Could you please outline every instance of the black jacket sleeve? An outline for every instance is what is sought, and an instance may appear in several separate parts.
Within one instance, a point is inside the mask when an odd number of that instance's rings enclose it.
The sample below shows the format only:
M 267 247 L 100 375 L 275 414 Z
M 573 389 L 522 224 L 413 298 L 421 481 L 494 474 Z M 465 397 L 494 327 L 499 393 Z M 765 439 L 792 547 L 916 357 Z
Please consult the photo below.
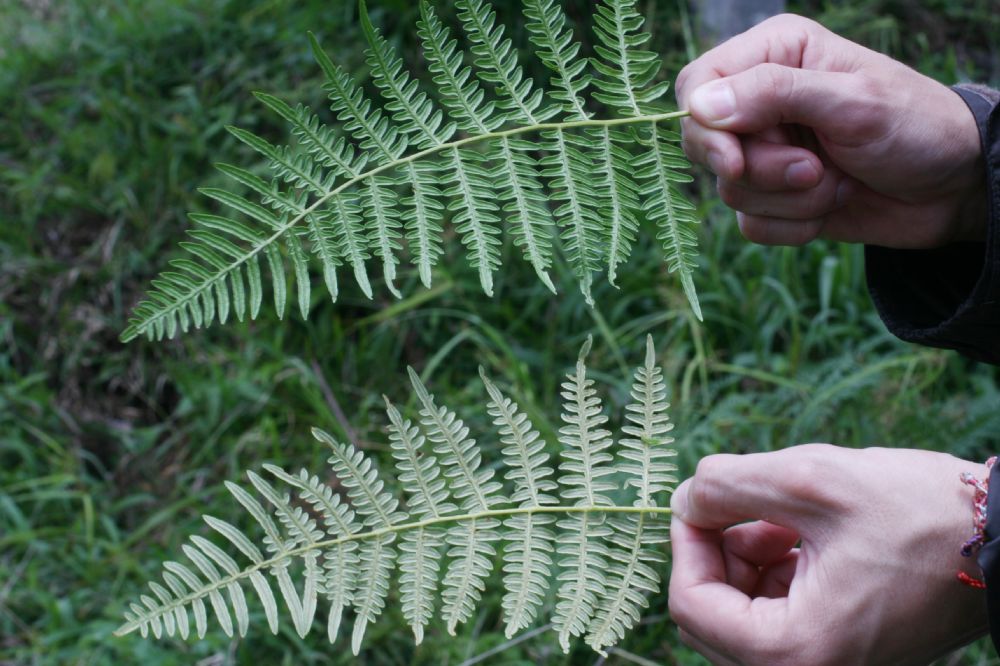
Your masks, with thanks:
M 1000 109 L 1000 92 L 976 85 L 958 85 L 953 89 L 961 96 L 975 116 L 980 133 L 986 170 L 988 206 L 987 235 L 985 243 L 961 243 L 930 250 L 901 250 L 867 245 L 865 251 L 868 286 L 873 301 L 881 317 L 891 332 L 904 340 L 925 345 L 954 349 L 974 359 L 1000 365 Z

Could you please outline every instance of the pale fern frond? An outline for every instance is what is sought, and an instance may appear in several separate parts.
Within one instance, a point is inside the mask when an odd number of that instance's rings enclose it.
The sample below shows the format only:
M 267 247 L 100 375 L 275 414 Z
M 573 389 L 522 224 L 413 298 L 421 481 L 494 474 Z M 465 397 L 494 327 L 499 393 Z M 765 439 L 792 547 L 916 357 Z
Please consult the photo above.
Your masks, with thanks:
M 503 522 L 506 532 L 504 537 L 508 544 L 504 552 L 504 583 L 506 592 L 502 601 L 506 635 L 509 639 L 518 631 L 531 625 L 544 601 L 552 562 L 554 534 L 548 526 L 554 522 L 553 515 L 514 515 Z M 558 499 L 549 493 L 559 487 L 551 478 L 554 470 L 547 465 L 549 457 L 544 451 L 544 442 L 524 413 L 520 412 L 516 403 L 502 394 L 480 367 L 480 375 L 490 398 L 488 411 L 500 433 L 504 460 L 510 470 L 506 479 L 514 481 L 515 491 L 510 500 L 526 508 L 558 504 Z
M 587 643 L 595 650 L 604 654 L 604 648 L 616 645 L 640 620 L 642 611 L 649 605 L 647 595 L 654 594 L 659 590 L 660 577 L 655 568 L 665 560 L 660 551 L 662 544 L 668 540 L 667 526 L 656 523 L 645 514 L 608 519 L 612 532 L 609 538 L 606 594 L 598 602 L 597 609 L 587 628 Z
M 480 78 L 496 86 L 499 97 L 498 105 L 505 119 L 529 125 L 543 122 L 556 113 L 554 108 L 542 109 L 543 90 L 534 86 L 532 80 L 524 75 L 511 40 L 503 37 L 504 27 L 497 24 L 495 11 L 484 0 L 457 0 L 458 13 L 468 35 Z M 535 147 L 504 136 L 490 148 L 490 156 L 496 165 L 492 177 L 506 204 L 502 209 L 512 216 L 512 233 L 516 244 L 522 248 L 526 259 L 532 265 L 542 282 L 554 293 L 556 289 L 546 271 L 551 263 L 551 232 L 547 229 L 551 224 L 539 181 L 535 160 L 529 153 Z
M 492 295 L 505 231 L 548 289 L 557 291 L 550 274 L 558 252 L 564 255 L 591 305 L 594 275 L 605 270 L 612 285 L 636 240 L 641 219 L 655 222 L 670 271 L 677 274 L 697 317 L 701 316 L 694 285 L 696 216 L 677 185 L 685 181 L 687 165 L 677 147 L 678 137 L 662 125 L 687 113 L 665 111 L 657 105 L 668 84 L 658 76 L 660 59 L 645 47 L 649 42 L 633 0 L 602 0 L 595 10 L 595 58 L 586 58 L 557 0 L 524 0 L 527 33 L 538 57 L 553 75 L 544 87 L 527 76 L 518 56 L 519 49 L 487 0 L 461 0 L 455 4 L 471 51 L 471 66 L 457 41 L 425 0 L 421 0 L 417 27 L 435 93 L 430 95 L 372 23 L 362 1 L 360 28 L 367 38 L 366 60 L 380 99 L 373 98 L 310 37 L 337 124 L 325 125 L 312 110 L 257 92 L 258 99 L 291 127 L 290 145 L 276 145 L 242 128 L 231 132 L 263 158 L 266 177 L 226 164 L 218 166 L 245 194 L 210 187 L 202 192 L 230 212 L 194 215 L 191 239 L 181 244 L 190 256 L 175 261 L 153 282 L 147 298 L 136 306 L 122 339 L 169 337 L 218 322 L 258 318 L 264 308 L 266 273 L 279 318 L 292 297 L 305 318 L 311 306 L 310 264 L 318 264 L 329 297 L 335 301 L 343 287 L 337 273 L 347 268 L 364 295 L 375 297 L 369 263 L 379 260 L 385 287 L 395 296 L 406 253 L 424 286 L 430 286 L 450 227 L 458 234 L 484 291 Z M 601 118 L 595 102 L 603 104 L 611 115 Z
M 398 472 L 398 480 L 410 490 L 408 503 L 412 514 L 423 519 L 432 519 L 456 512 L 456 506 L 449 501 L 450 497 L 435 457 L 423 451 L 426 437 L 409 420 L 405 420 L 388 398 L 384 397 L 389 419 L 389 436 Z M 399 565 L 403 573 L 400 578 L 401 601 L 404 617 L 412 627 L 417 645 L 422 642 L 425 627 L 433 616 L 443 544 L 441 527 L 421 527 L 403 535 Z
M 680 191 L 677 184 L 690 182 L 689 165 L 678 145 L 681 136 L 652 123 L 633 126 L 634 134 L 645 150 L 629 159 L 621 158 L 607 169 L 609 192 L 620 199 L 635 189 L 641 198 L 641 211 L 658 226 L 657 238 L 662 242 L 669 271 L 678 274 L 685 294 L 697 319 L 703 318 L 693 279 L 693 271 L 696 266 L 697 240 L 693 227 L 698 221 L 693 208 Z M 617 109 L 626 116 L 639 117 L 657 110 L 657 101 L 667 92 L 669 81 L 656 81 L 662 61 L 656 53 L 640 48 L 650 41 L 650 34 L 641 30 L 644 20 L 637 10 L 635 0 L 602 0 L 595 15 L 595 32 L 598 38 L 594 66 L 601 75 L 594 83 L 601 92 L 595 94 L 595 98 Z M 609 277 L 613 281 L 617 265 L 627 257 L 636 226 L 629 217 L 633 208 L 629 207 L 617 223 L 621 232 L 615 240 L 615 254 L 609 255 Z M 609 144 L 624 137 L 619 133 L 607 136 Z
M 321 516 L 328 538 L 339 539 L 357 533 L 363 528 L 356 520 L 354 510 L 337 494 L 317 477 L 302 469 L 296 477 L 273 465 L 264 465 L 265 469 L 277 478 L 297 489 L 300 499 L 312 506 L 313 510 Z M 329 640 L 333 642 L 338 634 L 343 612 L 352 602 L 360 562 L 355 541 L 341 541 L 325 552 L 325 595 L 330 604 L 327 624 Z
M 669 404 L 666 399 L 666 388 L 662 371 L 655 363 L 655 351 L 651 335 L 647 336 L 645 363 L 636 369 L 630 394 L 634 402 L 626 406 L 625 418 L 629 423 L 622 426 L 623 434 L 629 436 L 619 439 L 622 446 L 618 454 L 625 460 L 618 468 L 629 476 L 625 483 L 637 489 L 638 496 L 634 506 L 656 506 L 655 496 L 670 489 L 677 483 L 676 466 L 670 461 L 677 453 L 668 446 L 675 440 L 667 434 L 674 430 L 668 414 Z
M 602 599 L 587 629 L 587 643 L 603 654 L 604 648 L 615 644 L 639 621 L 642 610 L 648 606 L 646 595 L 655 593 L 659 588 L 660 578 L 655 567 L 664 560 L 659 550 L 667 538 L 666 527 L 644 514 L 636 516 L 620 516 L 609 520 L 612 530 L 608 554 L 609 594 Z M 626 406 L 626 420 L 631 423 L 622 426 L 623 437 L 618 455 L 622 460 L 617 468 L 626 475 L 626 484 L 637 489 L 636 507 L 656 507 L 656 496 L 672 489 L 677 480 L 673 473 L 677 467 L 668 461 L 677 453 L 668 447 L 674 440 L 666 434 L 674 428 L 667 413 L 666 389 L 661 370 L 655 363 L 655 352 L 651 335 L 647 336 L 645 362 L 635 370 L 631 396 L 634 402 Z
M 581 45 L 573 40 L 572 30 L 567 28 L 565 14 L 556 0 L 524 0 L 524 14 L 527 19 L 526 28 L 531 34 L 531 40 L 538 48 L 537 57 L 556 74 L 551 81 L 555 88 L 550 95 L 562 104 L 564 111 L 577 119 L 584 120 L 591 116 L 585 109 L 583 94 L 593 78 L 587 71 L 587 60 L 578 57 Z
M 410 419 L 386 399 L 390 447 L 397 471 L 394 483 L 381 478 L 367 454 L 316 429 L 313 436 L 329 447 L 334 484 L 304 470 L 294 474 L 270 464 L 263 466 L 269 478 L 249 472 L 249 489 L 227 482 L 227 488 L 257 526 L 256 536 L 214 516 L 204 518 L 222 543 L 196 536 L 181 548 L 189 563 L 165 562 L 163 575 L 125 611 L 125 624 L 116 632 L 204 638 L 212 615 L 224 634 L 242 636 L 252 628 L 250 589 L 259 600 L 271 631 L 278 632 L 281 600 L 298 635 L 306 635 L 321 604 L 328 604 L 327 637 L 336 641 L 345 611 L 353 616 L 352 650 L 359 653 L 367 626 L 376 621 L 389 600 L 398 601 L 418 643 L 432 627 L 439 602 L 444 628 L 452 634 L 476 612 L 499 553 L 502 549 L 503 619 L 508 637 L 538 621 L 553 590 L 556 596 L 551 618 L 564 649 L 573 636 L 583 636 L 599 652 L 621 640 L 659 586 L 658 566 L 670 511 L 661 496 L 672 488 L 665 385 L 649 340 L 644 364 L 637 369 L 617 464 L 612 460 L 607 420 L 585 365 L 590 339 L 562 386 L 564 426 L 559 433 L 562 463 L 554 471 L 544 441 L 523 410 L 481 372 L 486 392 L 486 413 L 502 446 L 502 462 L 484 467 L 480 449 L 457 413 L 438 403 L 413 370 L 409 370 L 419 412 Z
M 639 48 L 650 42 L 650 34 L 641 30 L 645 20 L 636 7 L 636 0 L 600 0 L 594 16 L 594 31 L 597 37 L 595 51 L 598 57 L 593 59 L 593 65 L 600 75 L 594 79 L 594 85 L 599 91 L 594 94 L 595 99 L 615 108 L 626 116 L 640 116 L 649 111 L 651 105 L 666 93 L 669 81 L 655 81 L 663 59 L 657 53 Z
M 587 377 L 585 361 L 593 342 L 589 336 L 581 349 L 574 372 L 568 374 L 561 387 L 564 409 L 561 418 L 565 424 L 559 433 L 566 445 L 562 453 L 564 459 L 560 467 L 561 496 L 565 501 L 587 506 L 605 506 L 613 504 L 607 493 L 617 486 L 606 478 L 616 471 L 609 463 L 614 459 L 607 450 L 612 446 L 611 433 L 602 427 L 607 421 L 592 380 Z M 556 525 L 564 530 L 558 541 L 557 550 L 563 570 L 559 577 L 558 601 L 552 617 L 563 650 L 568 651 L 570 637 L 583 634 L 599 600 L 605 596 L 607 545 L 602 541 L 612 534 L 603 514 L 580 513 L 568 516 Z
M 684 291 L 695 315 L 700 321 L 703 317 L 693 278 L 696 261 L 697 237 L 693 226 L 699 222 L 693 206 L 681 193 L 678 184 L 688 182 L 692 179 L 686 169 L 690 166 L 676 142 L 680 137 L 675 133 L 652 125 L 643 142 L 649 150 L 632 160 L 636 179 L 640 182 L 639 193 L 643 198 L 642 208 L 648 217 L 656 222 L 659 229 L 657 237 L 663 245 L 669 271 L 679 275 Z
M 466 513 L 487 512 L 494 506 L 507 501 L 499 492 L 503 486 L 493 479 L 493 470 L 480 470 L 481 454 L 474 440 L 468 437 L 469 430 L 453 411 L 438 406 L 413 369 L 409 367 L 410 380 L 421 406 L 421 424 L 436 453 L 440 455 L 445 476 L 449 481 L 453 495 Z M 449 633 L 454 634 L 456 626 L 470 617 L 485 588 L 485 580 L 492 570 L 495 551 L 492 543 L 500 539 L 499 521 L 489 516 L 465 521 L 449 528 L 445 537 L 451 562 L 443 579 L 443 613 Z

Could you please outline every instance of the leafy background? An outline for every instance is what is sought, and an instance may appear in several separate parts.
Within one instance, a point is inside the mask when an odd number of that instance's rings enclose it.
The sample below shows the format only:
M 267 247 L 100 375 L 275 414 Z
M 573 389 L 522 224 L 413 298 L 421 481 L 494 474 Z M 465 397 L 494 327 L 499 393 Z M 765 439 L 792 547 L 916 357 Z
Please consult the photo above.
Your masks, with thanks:
M 907 346 L 886 333 L 866 295 L 860 247 L 816 243 L 804 249 L 763 248 L 745 243 L 706 177 L 691 192 L 701 203 L 703 253 L 697 279 L 707 324 L 695 327 L 677 282 L 666 274 L 655 242 L 638 242 L 617 290 L 598 280 L 595 310 L 586 308 L 566 266 L 556 267 L 561 296 L 554 299 L 507 246 L 494 300 L 482 295 L 474 271 L 444 260 L 430 293 L 411 287 L 408 299 L 370 301 L 349 288 L 334 308 L 318 292 L 309 322 L 231 324 L 162 344 L 118 344 L 117 336 L 147 281 L 167 263 L 187 226 L 185 212 L 208 206 L 194 187 L 219 182 L 213 161 L 254 161 L 222 127 L 231 122 L 279 140 L 284 130 L 249 94 L 259 89 L 325 109 L 305 33 L 313 29 L 338 61 L 365 74 L 353 2 L 321 0 L 0 0 L 0 664 L 114 664 L 347 663 L 346 652 L 316 632 L 303 642 L 286 625 L 276 638 L 260 624 L 240 643 L 215 632 L 203 643 L 111 638 L 123 605 L 192 532 L 201 532 L 201 513 L 241 520 L 220 482 L 265 461 L 322 471 L 325 455 L 307 434 L 315 424 L 388 460 L 380 393 L 404 400 L 406 364 L 431 371 L 431 387 L 477 429 L 486 432 L 485 395 L 474 370 L 480 362 L 520 400 L 545 435 L 555 437 L 558 383 L 588 332 L 596 337 L 591 363 L 616 415 L 626 400 L 627 371 L 641 360 L 644 334 L 652 331 L 667 367 L 684 475 L 702 455 L 718 451 L 763 451 L 808 441 L 931 448 L 978 460 L 1000 445 L 1000 373 L 950 353 Z M 945 83 L 972 79 L 1000 85 L 1000 19 L 989 1 L 801 0 L 789 6 L 856 40 L 890 54 Z M 582 645 L 564 657 L 550 633 L 509 645 L 499 630 L 499 587 L 492 585 L 476 618 L 451 640 L 438 622 L 418 650 L 394 607 L 370 632 L 363 664 L 590 664 L 603 661 Z M 703 661 L 679 643 L 662 594 L 653 599 L 645 621 L 606 663 L 697 664 Z M 671 76 L 698 50 L 683 3 L 649 1 L 643 7 Z M 414 4 L 406 0 L 372 1 L 373 18 L 419 69 Z M 941 663 L 1000 663 L 983 641 Z M 497 8 L 521 45 L 516 0 L 499 0 Z M 587 0 L 564 2 L 589 42 Z M 457 239 L 445 246 L 453 259 L 462 251 Z M 535 76 L 545 75 L 539 64 L 525 58 Z

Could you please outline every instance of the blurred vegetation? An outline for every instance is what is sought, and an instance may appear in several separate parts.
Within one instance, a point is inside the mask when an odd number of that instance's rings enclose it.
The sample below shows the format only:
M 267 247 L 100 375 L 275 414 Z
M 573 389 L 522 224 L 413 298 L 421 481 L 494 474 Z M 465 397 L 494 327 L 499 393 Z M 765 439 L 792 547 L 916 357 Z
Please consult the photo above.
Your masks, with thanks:
M 258 626 L 244 641 L 229 641 L 216 630 L 202 643 L 111 638 L 124 606 L 191 532 L 202 532 L 201 513 L 239 520 L 220 483 L 266 461 L 321 471 L 325 455 L 307 434 L 314 424 L 386 456 L 379 394 L 401 398 L 406 364 L 424 371 L 435 391 L 479 430 L 485 432 L 484 397 L 474 369 L 480 363 L 510 388 L 547 434 L 555 433 L 558 382 L 588 332 L 597 338 L 592 361 L 616 414 L 626 399 L 626 370 L 640 361 L 643 335 L 653 333 L 669 373 L 683 474 L 708 452 L 768 450 L 807 441 L 927 447 L 978 460 L 999 447 L 998 372 L 947 352 L 907 346 L 886 333 L 866 296 L 861 248 L 817 243 L 803 249 L 762 248 L 743 242 L 707 179 L 697 182 L 703 255 L 697 280 L 707 318 L 696 327 L 653 242 L 639 242 L 619 291 L 605 284 L 594 291 L 598 307 L 590 311 L 572 287 L 553 299 L 513 255 L 499 278 L 496 299 L 484 298 L 471 271 L 438 269 L 430 294 L 405 275 L 407 300 L 370 302 L 349 288 L 335 308 L 318 296 L 309 321 L 263 321 L 196 332 L 171 343 L 120 345 L 116 338 L 147 281 L 168 262 L 187 227 L 185 212 L 209 206 L 194 188 L 220 181 L 212 161 L 253 162 L 222 128 L 231 122 L 280 139 L 285 131 L 249 94 L 259 89 L 325 109 L 304 33 L 313 29 L 337 60 L 360 73 L 364 69 L 352 2 L 321 0 L 0 0 L 0 452 L 0 664 L 279 664 L 348 663 L 345 652 L 316 633 L 303 642 L 285 626 L 277 638 Z M 802 0 L 789 5 L 851 38 L 893 55 L 946 83 L 967 79 L 1000 84 L 999 16 L 991 0 L 966 2 L 867 0 L 856 3 Z M 451 640 L 437 624 L 417 650 L 395 610 L 371 629 L 363 664 L 587 664 L 604 662 L 582 646 L 564 657 L 549 634 L 505 646 L 499 627 L 499 596 L 494 585 L 479 616 Z M 646 621 L 606 663 L 702 663 L 678 642 L 663 595 L 653 599 Z M 671 73 L 697 52 L 682 3 L 648 1 L 646 12 Z M 407 0 L 377 0 L 372 15 L 416 65 L 415 4 Z M 981 642 L 964 650 L 948 664 L 1000 663 Z M 526 44 L 514 0 L 496 3 L 519 44 Z M 573 0 L 568 9 L 580 26 L 588 26 L 587 0 Z M 572 284 L 567 267 L 558 267 L 562 284 Z

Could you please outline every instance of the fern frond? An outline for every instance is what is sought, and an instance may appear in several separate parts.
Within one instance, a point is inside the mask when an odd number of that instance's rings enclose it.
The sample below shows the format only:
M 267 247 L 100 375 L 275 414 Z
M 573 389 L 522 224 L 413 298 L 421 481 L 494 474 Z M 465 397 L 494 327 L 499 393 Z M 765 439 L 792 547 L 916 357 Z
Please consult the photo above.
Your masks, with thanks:
M 418 644 L 431 624 L 439 601 L 445 628 L 451 633 L 475 613 L 500 550 L 503 562 L 503 619 L 508 637 L 538 621 L 555 582 L 553 623 L 564 649 L 572 636 L 583 636 L 596 651 L 605 650 L 623 637 L 659 586 L 658 565 L 670 511 L 660 497 L 673 486 L 665 385 L 649 339 L 644 363 L 636 371 L 617 464 L 610 455 L 611 438 L 593 380 L 588 377 L 584 360 L 592 342 L 586 340 L 575 368 L 562 384 L 564 426 L 560 431 L 561 465 L 554 471 L 543 439 L 520 407 L 480 371 L 487 394 L 486 410 L 502 446 L 502 464 L 483 466 L 482 452 L 457 414 L 438 402 L 411 368 L 410 376 L 418 406 L 416 418 L 408 418 L 386 399 L 389 439 L 400 492 L 391 492 L 366 454 L 316 429 L 312 434 L 330 449 L 329 463 L 338 480 L 332 485 L 304 470 L 294 474 L 266 464 L 267 477 L 249 472 L 249 489 L 227 482 L 227 488 L 257 526 L 258 537 L 217 518 L 204 518 L 223 543 L 196 536 L 181 548 L 189 563 L 165 562 L 162 581 L 153 581 L 125 613 L 125 622 L 118 632 L 188 637 L 192 632 L 204 637 L 210 613 L 226 635 L 245 635 L 250 623 L 248 588 L 261 602 L 271 631 L 278 631 L 279 600 L 283 602 L 299 636 L 309 632 L 319 605 L 328 604 L 327 636 L 334 643 L 346 610 L 353 612 L 352 650 L 359 653 L 367 626 L 376 621 L 390 599 L 397 599 Z M 393 574 L 398 569 L 398 593 L 393 592 Z M 555 559 L 560 570 L 553 582 Z
M 587 629 L 587 642 L 594 650 L 605 654 L 604 648 L 612 646 L 622 639 L 627 632 L 638 623 L 642 612 L 648 605 L 647 594 L 654 594 L 659 590 L 660 578 L 655 567 L 665 561 L 658 548 L 669 539 L 666 526 L 656 524 L 644 514 L 609 520 L 612 530 L 609 540 L 612 544 L 608 552 L 609 566 L 607 570 L 609 580 L 604 598 L 600 600 L 596 611 Z
M 673 487 L 678 479 L 673 475 L 677 468 L 670 460 L 677 452 L 667 447 L 675 441 L 668 434 L 674 427 L 667 412 L 669 404 L 666 400 L 666 387 L 661 370 L 655 363 L 655 352 L 652 337 L 647 335 L 645 363 L 636 369 L 630 395 L 634 402 L 626 406 L 626 420 L 631 423 L 622 426 L 623 438 L 619 441 L 623 448 L 618 454 L 626 461 L 619 465 L 619 469 L 628 475 L 627 484 L 636 488 L 638 495 L 634 506 L 655 506 L 654 496 Z
M 567 375 L 562 387 L 564 411 L 561 417 L 565 425 L 559 432 L 566 445 L 560 470 L 561 497 L 568 502 L 589 506 L 605 506 L 613 504 L 606 493 L 615 489 L 616 485 L 605 478 L 616 471 L 610 464 L 612 457 L 606 450 L 611 447 L 611 433 L 601 427 L 608 421 L 602 413 L 601 401 L 593 387 L 594 382 L 586 376 L 585 360 L 593 341 L 589 336 L 581 349 L 574 372 Z M 606 586 L 605 574 L 607 547 L 602 541 L 612 534 L 602 515 L 581 514 L 568 517 L 557 524 L 566 531 L 558 540 L 557 550 L 563 571 L 559 578 L 562 583 L 557 593 L 559 599 L 552 619 L 563 651 L 569 651 L 569 637 L 583 634 L 599 600 L 605 596 Z
M 600 91 L 594 94 L 595 99 L 615 108 L 626 116 L 640 116 L 650 111 L 652 104 L 666 92 L 669 85 L 668 81 L 654 82 L 663 60 L 654 52 L 641 49 L 651 38 L 649 33 L 641 30 L 645 18 L 636 10 L 636 0 L 604 0 L 597 5 L 594 17 L 594 31 L 597 37 L 595 51 L 598 57 L 592 60 L 593 65 L 600 76 L 594 79 L 594 85 Z
M 542 135 L 549 141 L 550 153 L 542 159 L 543 174 L 551 179 L 554 200 L 563 203 L 552 211 L 559 225 L 564 228 L 561 234 L 564 251 L 581 285 L 581 290 L 588 304 L 593 305 L 591 290 L 593 275 L 599 269 L 602 253 L 603 224 L 597 209 L 597 201 L 590 187 L 595 166 L 589 154 L 573 145 L 572 138 L 561 129 Z
M 403 133 L 416 136 L 418 147 L 425 148 L 439 146 L 447 141 L 455 132 L 457 124 L 453 121 L 446 122 L 441 111 L 435 108 L 426 94 L 419 90 L 417 81 L 411 79 L 403 67 L 402 61 L 372 24 L 367 11 L 365 0 L 360 0 L 359 4 L 362 29 L 368 42 L 367 60 L 372 69 L 376 84 L 389 100 L 386 106 Z
M 554 535 L 547 526 L 554 522 L 551 515 L 516 515 L 504 521 L 505 532 L 504 539 L 509 542 L 504 552 L 504 583 L 506 592 L 502 601 L 506 637 L 511 638 L 517 631 L 530 626 L 544 600 L 547 580 L 551 569 Z M 544 451 L 544 443 L 524 413 L 519 411 L 517 404 L 502 394 L 480 367 L 480 375 L 489 395 L 488 411 L 500 433 L 505 463 L 510 470 L 506 477 L 515 483 L 515 491 L 510 500 L 522 507 L 537 507 L 557 504 L 558 500 L 548 492 L 557 489 L 557 484 L 549 478 L 554 472 L 547 464 L 549 457 Z
M 696 314 L 701 317 L 693 282 L 695 219 L 678 186 L 687 167 L 676 147 L 678 136 L 660 126 L 687 113 L 662 111 L 657 104 L 668 85 L 659 79 L 659 57 L 644 48 L 649 39 L 633 0 L 602 0 L 595 11 L 596 58 L 585 58 L 557 0 L 525 0 L 526 28 L 538 58 L 553 73 L 549 86 L 540 86 L 525 74 L 515 45 L 487 0 L 461 0 L 455 4 L 473 56 L 469 66 L 457 41 L 425 0 L 421 0 L 417 28 L 436 95 L 429 95 L 368 17 L 364 2 L 360 2 L 361 28 L 367 39 L 366 59 L 380 100 L 373 98 L 309 36 L 338 124 L 327 126 L 309 109 L 261 92 L 255 96 L 291 127 L 292 141 L 284 147 L 243 129 L 229 130 L 264 159 L 265 179 L 234 165 L 218 166 L 245 194 L 209 187 L 204 194 L 232 211 L 225 214 L 196 214 L 190 240 L 181 245 L 191 256 L 176 261 L 153 282 L 147 299 L 138 304 L 121 339 L 128 340 L 143 335 L 155 340 L 227 320 L 257 318 L 263 308 L 266 270 L 278 316 L 283 316 L 291 289 L 304 319 L 311 306 L 310 262 L 318 265 L 331 300 L 340 295 L 339 270 L 348 267 L 364 295 L 375 296 L 368 263 L 377 258 L 387 290 L 399 298 L 397 282 L 406 250 L 422 284 L 430 286 L 449 222 L 457 231 L 485 292 L 492 295 L 504 229 L 547 288 L 557 291 L 549 273 L 558 251 L 565 255 L 589 304 L 594 274 L 606 269 L 612 285 L 635 240 L 640 218 L 655 221 L 670 271 L 676 273 Z M 596 100 L 621 117 L 596 118 L 587 105 Z
M 552 82 L 556 89 L 552 91 L 551 96 L 561 103 L 565 112 L 578 119 L 586 119 L 591 116 L 584 108 L 583 94 L 593 78 L 587 71 L 587 60 L 578 58 L 581 44 L 573 41 L 572 31 L 566 27 L 566 16 L 556 0 L 524 0 L 524 14 L 528 21 L 525 26 L 531 35 L 531 40 L 538 48 L 537 54 L 540 60 L 555 73 Z
M 422 518 L 437 518 L 456 511 L 455 505 L 449 502 L 450 497 L 435 457 L 422 451 L 426 437 L 408 420 L 404 421 L 396 407 L 384 396 L 390 424 L 389 434 L 400 482 L 410 489 L 409 508 L 413 514 Z M 443 542 L 440 528 L 422 527 L 404 534 L 401 546 L 400 569 L 404 572 L 400 579 L 401 601 L 404 616 L 413 629 L 416 643 L 421 644 L 425 627 L 433 616 Z
M 650 520 L 646 513 L 635 516 L 619 516 L 610 521 L 612 532 L 608 554 L 610 582 L 607 589 L 612 592 L 601 601 L 587 629 L 587 643 L 602 654 L 605 647 L 616 644 L 638 621 L 642 611 L 648 604 L 645 595 L 658 591 L 660 579 L 654 567 L 663 561 L 658 547 L 667 540 L 665 527 Z M 667 413 L 666 388 L 660 368 L 655 365 L 655 352 L 651 335 L 647 336 L 645 363 L 636 369 L 631 394 L 634 402 L 626 406 L 626 419 L 631 424 L 622 426 L 622 449 L 617 453 L 622 460 L 617 469 L 627 475 L 625 484 L 638 489 L 634 507 L 654 507 L 656 495 L 672 489 L 677 480 L 673 473 L 677 467 L 666 461 L 677 453 L 667 447 L 674 439 L 666 435 L 673 427 Z
M 534 159 L 529 154 L 535 147 L 503 136 L 490 153 L 497 166 L 491 175 L 506 205 L 502 209 L 512 216 L 512 233 L 516 244 L 522 248 L 525 257 L 542 281 L 553 293 L 557 292 L 546 270 L 551 264 L 550 222 Z M 471 42 L 479 77 L 497 87 L 502 118 L 528 124 L 537 124 L 557 113 L 555 108 L 542 109 L 543 91 L 534 87 L 533 82 L 525 76 L 516 58 L 516 52 L 510 40 L 503 37 L 503 27 L 496 24 L 494 10 L 481 0 L 458 0 L 459 14 Z
M 438 407 L 412 367 L 409 373 L 412 385 L 421 404 L 421 424 L 441 458 L 445 477 L 449 479 L 452 493 L 466 512 L 484 512 L 507 500 L 499 493 L 502 484 L 492 480 L 493 470 L 480 470 L 481 455 L 474 440 L 468 438 L 469 430 L 455 413 L 444 407 Z M 454 634 L 456 626 L 470 617 L 485 588 L 485 578 L 490 574 L 495 553 L 492 543 L 500 538 L 499 521 L 492 518 L 480 518 L 463 522 L 448 529 L 445 540 L 450 547 L 447 554 L 453 559 L 443 578 L 443 610 L 449 633 Z
M 695 315 L 700 321 L 703 317 L 693 278 L 693 272 L 696 265 L 697 237 L 692 226 L 698 223 L 694 208 L 679 190 L 678 183 L 690 182 L 691 177 L 685 170 L 689 165 L 680 149 L 674 142 L 680 137 L 674 133 L 655 126 L 650 127 L 646 141 L 649 151 L 637 157 L 633 162 L 636 178 L 640 183 L 638 193 L 643 199 L 642 208 L 646 215 L 656 223 L 659 230 L 657 236 L 663 245 L 669 271 L 679 274 L 683 289 Z
M 359 532 L 363 526 L 355 520 L 355 513 L 330 487 L 304 470 L 294 476 L 273 465 L 263 465 L 268 472 L 298 490 L 299 497 L 308 504 L 321 516 L 328 536 L 334 540 Z M 328 616 L 328 636 L 331 644 L 337 636 L 343 612 L 352 602 L 360 560 L 357 553 L 357 543 L 349 540 L 338 543 L 325 553 L 325 566 L 326 570 L 325 585 L 326 596 L 331 605 Z M 276 616 L 271 630 L 276 632 Z
M 543 108 L 543 90 L 535 87 L 533 81 L 525 76 L 517 60 L 516 50 L 510 39 L 503 37 L 504 27 L 496 23 L 496 12 L 486 0 L 456 0 L 458 15 L 472 44 L 471 49 L 480 78 L 496 86 L 499 96 L 499 107 L 511 118 L 532 124 L 543 122 L 558 112 L 555 108 Z

